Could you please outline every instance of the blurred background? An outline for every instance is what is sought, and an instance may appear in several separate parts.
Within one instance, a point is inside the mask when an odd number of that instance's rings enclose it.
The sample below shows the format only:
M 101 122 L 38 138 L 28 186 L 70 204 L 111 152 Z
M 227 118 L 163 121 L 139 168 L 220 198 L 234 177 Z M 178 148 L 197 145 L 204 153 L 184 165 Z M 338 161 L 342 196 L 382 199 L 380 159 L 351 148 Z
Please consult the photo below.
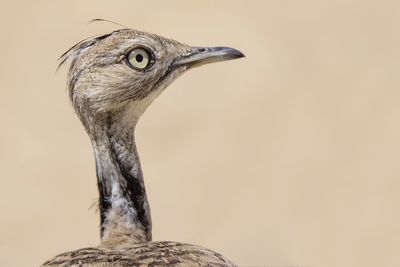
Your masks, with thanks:
M 152 211 L 154 240 L 173 240 L 197 244 L 216 250 L 243 266 L 400 266 L 400 104 L 400 5 L 398 1 L 333 0 L 234 1 L 86 1 L 43 1 L 2 1 L 1 9 L 0 76 L 0 266 L 37 266 L 56 253 L 99 244 L 99 216 L 95 207 L 97 192 L 94 161 L 90 141 L 69 103 L 65 88 L 67 68 L 56 71 L 58 57 L 71 46 L 86 37 L 111 31 L 119 27 L 108 23 L 87 23 L 94 18 L 105 18 L 138 29 L 155 33 L 197 46 L 230 46 L 245 52 L 245 59 L 210 65 L 190 71 L 173 83 L 145 113 L 137 128 L 137 141 Z

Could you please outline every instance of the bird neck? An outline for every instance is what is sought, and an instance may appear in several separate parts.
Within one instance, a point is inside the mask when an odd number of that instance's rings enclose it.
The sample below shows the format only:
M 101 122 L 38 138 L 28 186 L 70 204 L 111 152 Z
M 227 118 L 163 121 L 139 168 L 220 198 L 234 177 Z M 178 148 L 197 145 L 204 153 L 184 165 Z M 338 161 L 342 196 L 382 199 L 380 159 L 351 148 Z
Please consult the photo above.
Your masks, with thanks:
M 150 211 L 145 189 L 142 172 L 134 138 L 134 131 L 136 123 L 125 125 L 123 119 L 114 117 L 110 115 L 105 118 L 101 124 L 95 126 L 92 130 L 91 139 L 95 156 L 99 195 L 99 205 L 101 220 L 101 237 L 103 245 L 111 245 L 120 244 L 128 242 L 142 242 L 151 240 L 151 220 Z

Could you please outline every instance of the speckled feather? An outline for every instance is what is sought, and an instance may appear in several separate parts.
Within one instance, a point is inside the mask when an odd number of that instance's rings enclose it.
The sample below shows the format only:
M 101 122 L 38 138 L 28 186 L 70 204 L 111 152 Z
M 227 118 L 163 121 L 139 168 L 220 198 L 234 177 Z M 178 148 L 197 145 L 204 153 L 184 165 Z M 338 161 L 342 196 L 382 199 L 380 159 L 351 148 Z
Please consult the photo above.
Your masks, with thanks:
M 140 266 L 218 266 L 235 266 L 234 264 L 216 252 L 201 247 L 183 243 L 169 242 L 154 242 L 136 243 L 119 249 L 104 247 L 88 248 L 84 248 L 74 251 L 64 253 L 44 263 L 43 266 L 63 267 L 70 266 L 80 266 L 84 267 L 95 266 L 116 266 L 125 267 L 129 266 L 133 267 Z

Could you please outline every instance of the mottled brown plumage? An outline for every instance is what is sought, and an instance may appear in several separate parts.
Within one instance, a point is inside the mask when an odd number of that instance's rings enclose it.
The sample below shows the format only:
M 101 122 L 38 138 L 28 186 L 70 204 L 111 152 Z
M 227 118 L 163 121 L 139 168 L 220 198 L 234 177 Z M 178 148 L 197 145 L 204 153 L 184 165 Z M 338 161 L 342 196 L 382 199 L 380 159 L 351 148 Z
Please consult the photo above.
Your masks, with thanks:
M 95 155 L 99 194 L 99 206 L 101 222 L 101 243 L 99 247 L 81 249 L 61 254 L 43 264 L 43 266 L 234 266 L 232 263 L 216 252 L 198 246 L 172 242 L 151 242 L 151 218 L 142 173 L 134 139 L 134 131 L 137 121 L 150 104 L 171 82 L 188 69 L 208 63 L 244 57 L 242 53 L 234 49 L 223 47 L 207 48 L 193 47 L 152 34 L 129 29 L 122 29 L 108 34 L 87 39 L 75 45 L 61 57 L 61 65 L 68 59 L 72 59 L 68 77 L 68 85 L 69 95 L 76 112 L 90 137 Z
M 74 251 L 61 254 L 45 263 L 44 266 L 125 266 L 206 266 L 235 266 L 234 264 L 223 257 L 222 255 L 207 249 L 188 244 L 164 241 L 155 242 L 135 243 L 128 246 L 120 248 L 109 248 L 105 247 L 85 248 Z

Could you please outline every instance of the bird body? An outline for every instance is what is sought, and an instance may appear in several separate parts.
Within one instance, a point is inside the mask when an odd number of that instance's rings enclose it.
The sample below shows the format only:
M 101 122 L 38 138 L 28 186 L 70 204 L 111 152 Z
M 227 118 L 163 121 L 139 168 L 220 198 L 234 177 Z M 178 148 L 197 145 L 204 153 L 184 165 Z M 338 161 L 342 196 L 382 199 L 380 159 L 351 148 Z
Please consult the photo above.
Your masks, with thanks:
M 152 34 L 130 29 L 121 29 L 108 34 L 83 40 L 74 46 L 61 57 L 63 63 L 68 59 L 72 59 L 68 76 L 68 89 L 70 98 L 75 110 L 91 140 L 96 162 L 96 170 L 99 193 L 100 227 L 101 243 L 99 247 L 82 249 L 61 254 L 43 264 L 43 266 L 200 266 L 234 266 L 232 263 L 216 252 L 197 246 L 173 242 L 152 242 L 150 210 L 146 194 L 143 177 L 134 137 L 135 127 L 140 117 L 146 109 L 172 81 L 187 70 L 207 63 L 243 57 L 242 53 L 234 49 L 225 47 L 207 48 L 193 47 Z
M 44 266 L 80 266 L 84 267 L 101 266 L 114 266 L 121 267 L 130 266 L 134 267 L 139 266 L 223 266 L 236 266 L 220 254 L 205 248 L 188 244 L 164 241 L 146 242 L 134 243 L 120 247 L 111 247 L 101 246 L 93 248 L 85 248 L 74 251 L 63 253 L 44 263 Z

